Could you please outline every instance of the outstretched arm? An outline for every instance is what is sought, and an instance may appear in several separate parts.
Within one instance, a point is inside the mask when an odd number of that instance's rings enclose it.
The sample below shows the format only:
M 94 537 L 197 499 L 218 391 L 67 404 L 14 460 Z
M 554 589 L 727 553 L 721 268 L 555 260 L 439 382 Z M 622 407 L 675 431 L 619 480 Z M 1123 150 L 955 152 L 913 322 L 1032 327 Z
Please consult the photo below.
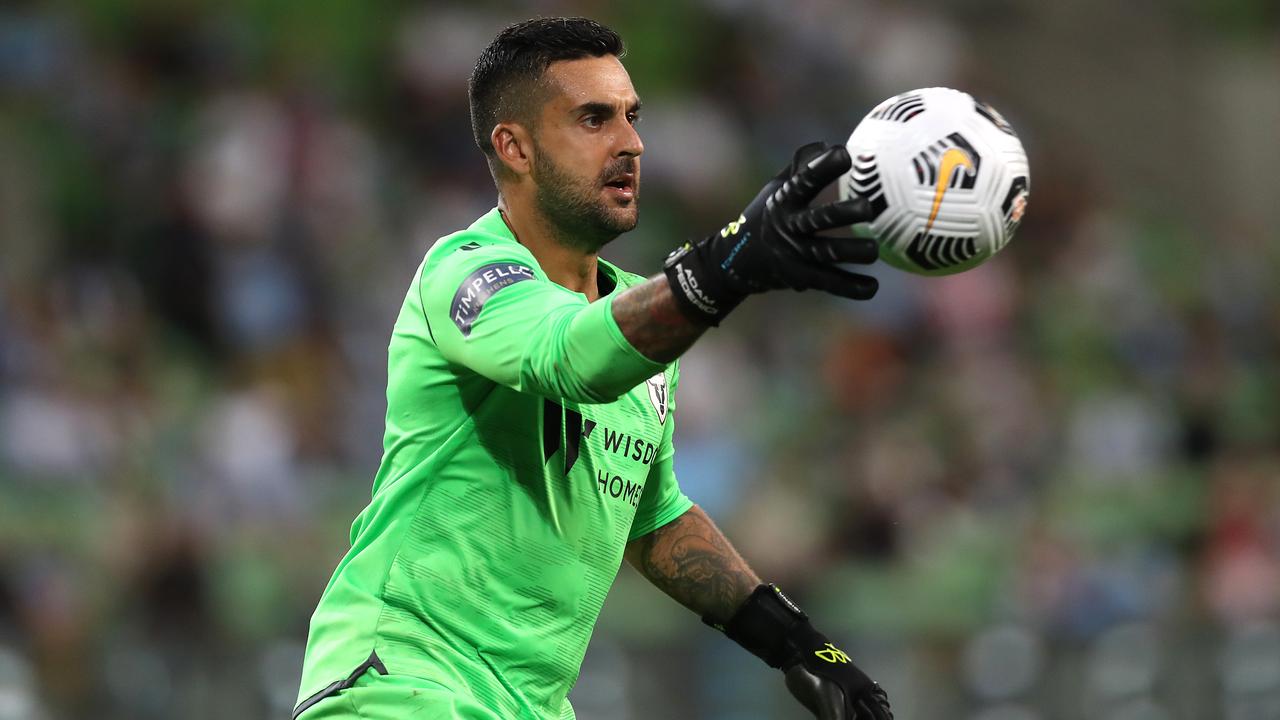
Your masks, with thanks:
M 667 258 L 663 277 L 655 278 L 622 294 L 613 304 L 613 316 L 626 339 L 643 355 L 658 362 L 669 362 L 679 356 L 711 325 L 716 325 L 748 295 L 775 289 L 818 289 L 848 298 L 869 299 L 878 288 L 873 278 L 839 269 L 835 263 L 871 263 L 878 257 L 876 243 L 847 233 L 838 237 L 824 237 L 815 233 L 870 220 L 871 207 L 862 199 L 809 207 L 819 191 L 847 171 L 852 162 L 845 148 L 814 143 L 800 148 L 790 164 L 771 180 L 736 220 L 704 240 L 679 247 Z
M 726 622 L 747 599 L 761 582 L 705 512 L 696 505 L 674 521 L 629 543 L 625 551 L 627 561 L 657 587 L 694 613 L 720 623 Z
M 612 315 L 622 333 L 636 350 L 651 360 L 668 364 L 684 353 L 710 326 L 694 322 L 680 310 L 669 283 L 664 276 L 656 276 L 648 281 L 627 290 L 612 303 Z

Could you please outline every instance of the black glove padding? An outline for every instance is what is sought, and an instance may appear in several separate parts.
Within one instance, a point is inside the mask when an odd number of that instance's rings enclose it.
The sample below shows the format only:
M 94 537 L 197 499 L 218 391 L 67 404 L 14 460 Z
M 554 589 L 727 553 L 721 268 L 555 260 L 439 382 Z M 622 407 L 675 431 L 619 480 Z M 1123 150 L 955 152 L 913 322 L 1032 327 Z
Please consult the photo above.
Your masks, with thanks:
M 857 667 L 846 654 L 813 627 L 805 614 L 774 585 L 761 585 L 723 627 L 704 617 L 705 622 L 723 630 L 725 634 L 771 666 L 784 670 L 786 685 L 792 695 L 821 720 L 893 720 L 886 692 Z
M 893 716 L 888 703 L 887 693 L 856 666 L 845 653 L 806 623 L 807 639 L 796 638 L 796 647 L 804 647 L 799 660 L 784 671 L 786 684 L 792 695 L 821 720 L 892 720 Z
M 798 149 L 791 164 L 770 180 L 737 219 L 718 232 L 696 243 L 687 243 L 670 254 L 664 268 L 678 302 L 689 317 L 714 326 L 747 295 L 782 288 L 798 290 L 817 289 L 851 299 L 868 299 L 876 293 L 877 283 L 873 277 L 841 270 L 834 263 L 872 263 L 879 254 L 874 240 L 847 235 L 838 237 L 819 236 L 818 232 L 871 220 L 872 211 L 865 199 L 856 198 L 810 208 L 810 204 L 820 191 L 850 168 L 852 162 L 846 148 L 813 143 Z

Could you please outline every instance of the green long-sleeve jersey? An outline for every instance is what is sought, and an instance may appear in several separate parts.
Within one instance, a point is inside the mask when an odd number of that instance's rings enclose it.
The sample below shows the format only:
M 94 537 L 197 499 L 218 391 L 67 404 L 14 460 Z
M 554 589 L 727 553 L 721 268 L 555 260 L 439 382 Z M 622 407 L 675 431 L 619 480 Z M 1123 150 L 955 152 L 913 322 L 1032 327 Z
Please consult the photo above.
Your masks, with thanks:
M 352 524 L 350 549 L 339 564 L 312 617 L 299 700 L 310 698 L 375 659 L 390 673 L 412 675 L 469 695 L 504 718 L 572 718 L 566 697 L 577 676 L 589 638 L 628 541 L 663 526 L 690 509 L 672 471 L 673 400 L 679 368 L 649 361 L 628 343 L 611 315 L 613 297 L 644 279 L 600 261 L 601 286 L 615 286 L 595 302 L 550 281 L 530 252 L 517 242 L 495 208 L 465 230 L 440 239 L 428 251 L 405 298 L 390 341 L 384 455 L 373 485 L 372 500 Z

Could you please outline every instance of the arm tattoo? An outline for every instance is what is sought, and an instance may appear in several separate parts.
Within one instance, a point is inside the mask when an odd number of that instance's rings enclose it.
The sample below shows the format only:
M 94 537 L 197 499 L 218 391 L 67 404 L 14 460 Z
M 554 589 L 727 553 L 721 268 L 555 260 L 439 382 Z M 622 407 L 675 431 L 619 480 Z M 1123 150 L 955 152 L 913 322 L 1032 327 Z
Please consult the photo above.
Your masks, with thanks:
M 667 525 L 634 541 L 628 546 L 626 556 L 633 566 L 656 586 L 681 604 L 698 614 L 718 623 L 726 622 L 761 582 L 704 511 L 695 506 L 686 513 Z
M 669 363 L 685 352 L 707 328 L 689 319 L 678 307 L 666 277 L 660 274 L 642 284 L 629 289 L 614 299 L 611 312 L 626 339 L 643 355 L 657 362 Z

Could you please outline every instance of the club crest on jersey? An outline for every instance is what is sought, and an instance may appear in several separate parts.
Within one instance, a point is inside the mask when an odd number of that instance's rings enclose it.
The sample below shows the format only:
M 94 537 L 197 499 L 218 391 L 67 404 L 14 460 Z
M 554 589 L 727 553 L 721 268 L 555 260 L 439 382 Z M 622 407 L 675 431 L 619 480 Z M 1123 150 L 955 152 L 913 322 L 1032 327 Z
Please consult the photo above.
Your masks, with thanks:
M 646 381 L 649 397 L 656 411 L 660 423 L 665 423 L 668 409 L 668 388 L 666 380 L 665 372 L 660 372 Z

